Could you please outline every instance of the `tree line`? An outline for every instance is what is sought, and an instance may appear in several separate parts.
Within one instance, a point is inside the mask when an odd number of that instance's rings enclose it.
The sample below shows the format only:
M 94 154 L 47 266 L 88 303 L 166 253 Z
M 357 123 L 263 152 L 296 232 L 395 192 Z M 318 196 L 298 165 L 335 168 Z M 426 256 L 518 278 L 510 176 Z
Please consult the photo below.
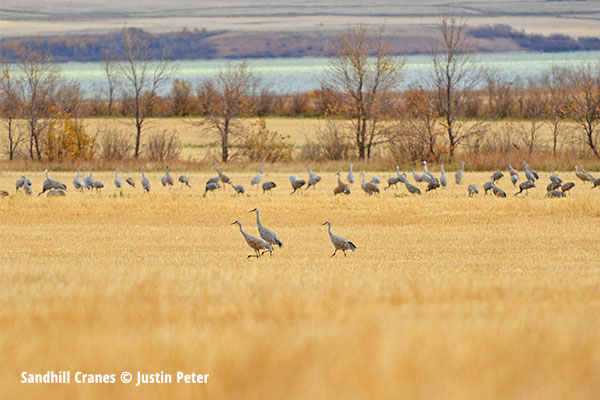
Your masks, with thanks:
M 0 116 L 5 125 L 6 137 L 2 138 L 3 152 L 10 159 L 26 157 L 33 160 L 93 157 L 98 148 L 97 133 L 86 132 L 81 117 L 119 114 L 131 122 L 130 134 L 124 138 L 108 133 L 103 135 L 102 154 L 107 157 L 141 157 L 149 118 L 156 116 L 177 116 L 187 118 L 200 135 L 209 135 L 220 148 L 219 158 L 224 162 L 241 157 L 255 161 L 273 161 L 291 159 L 291 145 L 282 134 L 269 130 L 263 117 L 271 115 L 316 116 L 324 118 L 326 122 L 301 151 L 301 156 L 308 159 L 372 158 L 381 148 L 400 160 L 452 160 L 459 150 L 474 153 L 488 149 L 505 154 L 515 147 L 530 154 L 542 148 L 541 128 L 550 129 L 552 137 L 551 150 L 555 156 L 565 141 L 575 140 L 595 157 L 600 158 L 597 127 L 600 120 L 600 64 L 565 67 L 551 66 L 537 77 L 508 81 L 494 68 L 479 69 L 472 66 L 473 46 L 469 42 L 464 19 L 444 16 L 438 21 L 439 40 L 432 44 L 430 72 L 402 91 L 404 60 L 392 54 L 384 27 L 370 33 L 364 26 L 351 26 L 331 43 L 330 64 L 318 90 L 296 95 L 276 95 L 265 89 L 246 62 L 232 63 L 197 85 L 176 78 L 176 70 L 165 51 L 159 56 L 151 49 L 147 38 L 136 30 L 124 29 L 118 46 L 105 51 L 103 61 L 106 85 L 97 97 L 84 96 L 78 85 L 65 79 L 50 58 L 38 50 L 21 51 L 18 63 L 3 62 L 0 84 Z M 146 137 L 146 151 L 159 159 L 176 156 L 181 149 L 175 132 L 164 132 Z M 250 129 L 241 119 L 247 117 L 260 118 Z M 160 97 L 158 93 L 170 84 L 170 95 Z M 504 129 L 497 130 L 498 121 L 505 121 Z M 512 124 L 511 118 L 523 119 L 522 123 Z M 25 128 L 16 121 L 26 121 Z

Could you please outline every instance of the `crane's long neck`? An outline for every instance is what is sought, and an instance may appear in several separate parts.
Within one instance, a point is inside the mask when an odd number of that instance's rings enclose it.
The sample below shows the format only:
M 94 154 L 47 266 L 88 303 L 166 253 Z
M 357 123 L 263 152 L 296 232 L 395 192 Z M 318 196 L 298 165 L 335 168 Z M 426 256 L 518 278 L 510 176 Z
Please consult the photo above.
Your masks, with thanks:
M 263 172 L 263 166 L 261 163 L 260 169 L 260 173 L 262 176 Z
M 312 169 L 310 164 L 308 167 L 308 171 L 309 175 L 312 175 Z
M 353 166 L 354 165 L 350 164 L 350 168 L 349 169 L 350 173 L 352 173 L 352 170 Z
M 342 186 L 340 185 L 342 184 L 340 175 L 338 173 L 337 177 L 338 175 L 338 185 Z
M 259 217 L 259 210 L 256 210 L 257 225 L 260 226 L 261 226 L 260 220 Z
M 363 173 L 362 175 L 362 179 L 363 187 L 365 185 L 366 181 L 365 179 L 365 175 Z
M 333 238 L 333 235 L 331 229 L 331 223 L 328 223 L 328 232 L 331 238 L 332 236 Z

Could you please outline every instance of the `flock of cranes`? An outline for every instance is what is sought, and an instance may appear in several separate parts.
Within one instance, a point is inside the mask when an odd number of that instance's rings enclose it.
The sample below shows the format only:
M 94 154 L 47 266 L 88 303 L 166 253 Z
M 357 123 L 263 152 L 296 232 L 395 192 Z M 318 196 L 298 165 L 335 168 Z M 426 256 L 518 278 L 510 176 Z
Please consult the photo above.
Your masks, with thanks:
M 383 191 L 404 183 L 407 192 L 413 195 L 422 195 L 420 185 L 424 185 L 425 192 L 434 191 L 448 186 L 448 179 L 442 163 L 439 177 L 434 175 L 428 168 L 427 161 L 422 161 L 423 172 L 419 173 L 412 167 L 412 176 L 415 183 L 411 183 L 406 172 L 401 172 L 397 165 L 394 175 L 389 178 Z M 254 236 L 244 231 L 240 220 L 235 222 L 249 247 L 255 252 L 247 257 L 254 257 L 258 258 L 267 252 L 272 255 L 274 246 L 281 248 L 283 243 L 276 233 L 262 225 L 258 207 L 249 211 L 255 213 L 259 236 Z M 526 180 L 520 181 L 519 173 L 508 160 L 508 171 L 512 185 L 519 190 L 513 195 L 528 194 L 529 190 L 535 189 L 540 177 L 527 163 L 523 162 L 523 174 Z M 229 184 L 238 195 L 247 193 L 242 185 L 236 184 L 215 164 L 217 175 L 206 182 L 204 196 Z M 85 169 L 79 170 L 73 181 L 73 187 L 82 193 L 86 190 L 99 192 L 104 188 L 104 184 L 93 177 L 94 169 L 91 168 L 88 176 Z M 321 182 L 321 177 L 313 172 L 309 163 L 307 180 L 301 179 L 296 175 L 288 176 L 292 189 L 291 195 L 303 193 Z M 553 169 L 546 190 L 548 197 L 565 197 L 576 185 L 572 182 L 564 182 Z M 45 178 L 39 196 L 45 193 L 49 196 L 66 196 L 66 185 L 50 177 L 48 170 L 44 170 Z M 330 239 L 334 247 L 333 258 L 340 250 L 346 257 L 346 251 L 356 251 L 356 246 L 346 238 L 334 234 L 331 230 L 331 222 L 327 221 L 321 225 L 327 225 Z M 495 171 L 483 185 L 485 196 L 490 192 L 498 197 L 507 197 L 507 193 L 497 185 L 504 177 L 503 171 Z M 352 186 L 356 181 L 351 163 L 346 177 L 347 183 L 343 181 L 341 172 L 337 172 L 337 185 L 333 190 L 334 195 L 350 195 Z M 360 172 L 362 180 L 361 188 L 369 197 L 380 193 L 379 185 L 382 180 L 377 176 L 373 176 L 368 181 L 364 172 Z M 262 182 L 264 175 L 264 167 L 261 163 L 259 173 L 250 180 L 251 186 L 262 187 L 263 194 L 271 192 L 277 185 L 271 181 Z M 575 176 L 584 183 L 590 183 L 592 188 L 600 187 L 600 178 L 595 178 L 580 165 L 575 165 Z M 114 188 L 121 189 L 125 183 L 135 188 L 137 183 L 131 175 L 122 181 L 118 167 L 115 171 Z M 28 194 L 32 194 L 32 180 L 22 175 L 15 183 L 17 193 L 20 189 Z M 152 190 L 151 183 L 145 174 L 145 168 L 141 167 L 141 186 L 145 194 Z M 176 184 L 167 166 L 161 180 L 162 187 L 167 187 Z M 462 161 L 461 168 L 454 175 L 455 184 L 462 185 L 465 178 L 465 163 Z M 479 194 L 479 187 L 472 183 L 467 186 L 468 197 L 472 197 Z M 191 189 L 190 178 L 186 175 L 181 175 L 177 181 Z M 0 197 L 9 195 L 7 191 L 0 191 Z
M 423 172 L 419 173 L 412 167 L 412 176 L 415 184 L 410 182 L 407 173 L 402 171 L 396 165 L 395 174 L 389 178 L 383 190 L 387 190 L 403 183 L 407 192 L 412 195 L 423 195 L 422 187 L 425 192 L 435 191 L 448 186 L 448 179 L 442 163 L 439 177 L 430 172 L 426 161 L 422 161 Z M 535 189 L 540 175 L 523 161 L 523 173 L 526 180 L 520 181 L 519 173 L 508 160 L 508 171 L 512 185 L 519 190 L 513 195 L 517 196 L 524 192 L 527 196 L 530 189 Z M 217 175 L 206 182 L 203 197 L 229 184 L 236 194 L 245 195 L 246 191 L 243 185 L 235 183 L 215 164 Z M 73 181 L 73 187 L 82 193 L 86 190 L 100 192 L 106 185 L 93 177 L 94 169 L 91 168 L 88 176 L 85 169 L 79 170 Z M 312 171 L 312 165 L 308 164 L 308 176 L 306 180 L 290 174 L 291 195 L 300 194 L 316 187 L 321 181 L 321 177 Z M 572 182 L 564 182 L 553 169 L 547 188 L 547 197 L 564 197 L 576 184 Z M 46 177 L 39 196 L 45 193 L 49 196 L 65 196 L 67 188 L 65 184 L 49 177 L 47 169 L 44 173 Z M 350 195 L 352 186 L 356 181 L 351 163 L 346 177 L 347 183 L 343 181 L 341 172 L 337 172 L 337 185 L 333 189 L 333 195 Z M 498 197 L 506 197 L 507 193 L 499 187 L 499 182 L 504 176 L 504 172 L 496 171 L 491 176 L 489 181 L 483 183 L 484 194 L 492 193 Z M 360 172 L 362 180 L 359 187 L 369 196 L 381 193 L 379 186 L 381 179 L 375 175 L 368 181 L 365 172 Z M 261 163 L 259 173 L 251 179 L 250 184 L 262 189 L 263 195 L 278 187 L 276 183 L 268 180 L 263 183 L 264 167 Z M 600 186 L 600 178 L 595 178 L 580 165 L 575 165 L 575 174 L 582 182 L 591 184 L 593 188 Z M 114 188 L 121 189 L 126 183 L 135 189 L 137 183 L 131 175 L 122 181 L 118 167 L 115 171 Z M 32 182 L 25 175 L 16 180 L 16 193 L 21 189 L 28 194 L 32 194 Z M 145 168 L 141 167 L 141 186 L 145 194 L 152 190 L 151 181 L 145 176 Z M 174 186 L 175 182 L 167 166 L 161 180 L 162 187 Z M 465 162 L 462 162 L 461 167 L 454 175 L 455 184 L 459 185 L 463 184 Z M 470 183 L 467 188 L 468 197 L 472 197 L 480 193 L 476 184 Z M 182 186 L 191 187 L 189 175 L 180 175 L 178 179 Z M 7 191 L 0 191 L 0 196 L 8 195 Z

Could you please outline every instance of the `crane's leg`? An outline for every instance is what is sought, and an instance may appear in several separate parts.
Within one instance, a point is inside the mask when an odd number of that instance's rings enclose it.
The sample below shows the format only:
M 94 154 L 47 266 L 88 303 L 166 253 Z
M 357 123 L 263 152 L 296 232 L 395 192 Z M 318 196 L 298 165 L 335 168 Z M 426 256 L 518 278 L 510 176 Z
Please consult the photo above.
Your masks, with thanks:
M 345 250 L 344 249 L 343 251 L 345 258 L 346 256 Z
M 334 252 L 331 256 L 331 257 L 335 256 L 338 250 L 337 247 Z

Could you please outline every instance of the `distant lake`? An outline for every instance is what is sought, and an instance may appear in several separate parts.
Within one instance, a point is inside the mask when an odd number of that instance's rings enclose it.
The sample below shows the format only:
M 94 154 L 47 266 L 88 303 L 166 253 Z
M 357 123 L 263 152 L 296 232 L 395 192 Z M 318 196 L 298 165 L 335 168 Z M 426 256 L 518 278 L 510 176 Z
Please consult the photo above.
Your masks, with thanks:
M 304 58 L 272 58 L 252 59 L 248 61 L 250 66 L 260 78 L 263 86 L 269 88 L 273 93 L 289 94 L 308 91 L 319 87 L 319 82 L 328 66 L 328 59 L 323 57 L 316 58 L 306 57 Z M 546 70 L 553 64 L 560 66 L 567 66 L 600 61 L 600 51 L 583 52 L 541 53 L 514 52 L 504 53 L 482 53 L 474 56 L 474 65 L 481 67 L 494 67 L 507 79 L 526 78 Z M 94 96 L 105 83 L 105 76 L 101 63 L 68 62 L 58 64 L 66 77 L 80 83 L 87 96 Z M 178 67 L 174 78 L 186 80 L 195 84 L 209 77 L 229 62 L 237 62 L 224 60 L 187 60 L 172 62 Z M 404 87 L 419 80 L 421 76 L 427 76 L 431 67 L 430 57 L 426 55 L 406 56 L 406 61 Z M 170 85 L 166 85 L 162 93 L 170 91 Z

